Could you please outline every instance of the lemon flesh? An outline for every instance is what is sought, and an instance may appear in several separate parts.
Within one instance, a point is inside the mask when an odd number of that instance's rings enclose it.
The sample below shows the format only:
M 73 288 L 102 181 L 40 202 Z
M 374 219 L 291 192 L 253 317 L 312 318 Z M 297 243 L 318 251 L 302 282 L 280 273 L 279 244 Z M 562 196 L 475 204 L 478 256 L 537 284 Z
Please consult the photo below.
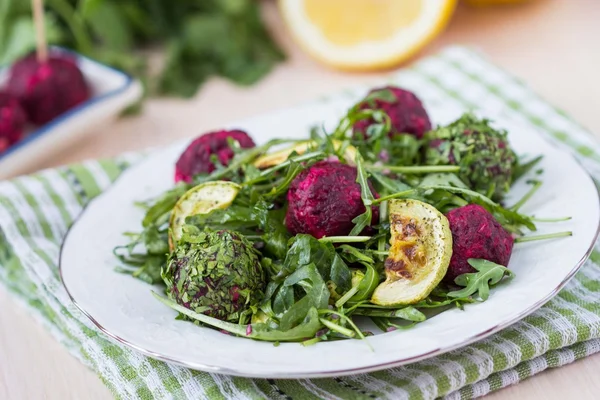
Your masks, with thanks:
M 206 214 L 216 209 L 223 209 L 228 207 L 233 201 L 239 192 L 241 187 L 236 183 L 225 181 L 214 181 L 200 184 L 192 188 L 183 195 L 178 201 L 172 211 L 170 219 L 170 224 L 169 247 L 172 249 L 177 241 L 181 238 L 183 226 L 187 217 L 202 214 Z
M 368 70 L 386 68 L 395 65 L 415 54 L 443 30 L 453 13 L 457 0 L 379 0 L 375 1 L 355 0 L 278 0 L 285 21 L 293 36 L 308 53 L 324 63 L 344 69 L 357 70 Z
M 389 255 L 385 262 L 385 268 L 386 280 L 375 289 L 371 301 L 376 304 L 385 306 L 414 304 L 426 298 L 441 281 L 446 274 L 452 254 L 452 236 L 447 218 L 434 207 L 426 203 L 410 199 L 390 200 L 388 208 L 391 234 Z

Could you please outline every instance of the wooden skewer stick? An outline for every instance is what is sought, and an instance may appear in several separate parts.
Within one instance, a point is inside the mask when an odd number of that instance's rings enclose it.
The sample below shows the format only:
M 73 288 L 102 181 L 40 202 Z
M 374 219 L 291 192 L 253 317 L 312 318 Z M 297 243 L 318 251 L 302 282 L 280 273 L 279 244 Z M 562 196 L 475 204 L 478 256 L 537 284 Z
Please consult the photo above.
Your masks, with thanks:
M 43 0 L 32 0 L 32 4 L 33 16 L 36 32 L 37 59 L 41 63 L 46 62 L 48 57 L 48 50 L 46 38 L 45 34 L 44 17 L 44 9 Z

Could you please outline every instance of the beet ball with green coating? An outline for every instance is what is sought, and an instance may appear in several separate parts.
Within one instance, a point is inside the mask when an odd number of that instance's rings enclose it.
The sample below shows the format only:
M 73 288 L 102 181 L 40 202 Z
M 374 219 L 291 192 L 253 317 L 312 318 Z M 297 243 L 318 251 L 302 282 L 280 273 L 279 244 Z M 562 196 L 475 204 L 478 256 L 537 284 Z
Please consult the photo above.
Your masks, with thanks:
M 513 171 L 517 161 L 517 156 L 509 145 L 506 132 L 497 130 L 491 127 L 488 120 L 478 119 L 470 114 L 465 114 L 461 118 L 449 125 L 427 133 L 426 138 L 428 142 L 425 152 L 425 162 L 429 165 L 459 165 L 461 169 L 458 175 L 464 183 L 474 190 L 490 197 L 495 200 L 501 200 L 509 190 L 512 183 Z
M 194 226 L 185 225 L 182 238 L 178 242 L 175 249 L 170 255 L 162 277 L 167 287 L 166 293 L 168 297 L 190 310 L 223 320 L 238 323 L 246 323 L 249 318 L 248 308 L 257 304 L 262 297 L 266 283 L 258 252 L 250 241 L 239 233 L 227 230 L 215 231 L 201 231 Z

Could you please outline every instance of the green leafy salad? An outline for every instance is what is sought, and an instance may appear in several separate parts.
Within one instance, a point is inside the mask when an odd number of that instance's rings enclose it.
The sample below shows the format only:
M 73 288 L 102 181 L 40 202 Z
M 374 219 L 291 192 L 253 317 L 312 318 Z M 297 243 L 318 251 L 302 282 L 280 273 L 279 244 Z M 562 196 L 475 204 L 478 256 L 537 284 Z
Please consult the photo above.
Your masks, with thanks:
M 152 284 L 165 286 L 162 294 L 153 293 L 158 300 L 177 311 L 180 318 L 233 335 L 271 342 L 300 342 L 307 345 L 323 341 L 360 338 L 376 333 L 361 330 L 356 323 L 359 318 L 369 319 L 384 332 L 411 327 L 444 310 L 487 300 L 493 288 L 514 275 L 507 267 L 516 242 L 571 236 L 571 231 L 535 236 L 536 223 L 564 220 L 537 219 L 518 211 L 542 184 L 536 180 L 527 181 L 532 187 L 521 200 L 509 206 L 504 199 L 512 184 L 533 169 L 541 157 L 522 161 L 508 144 L 506 132 L 495 129 L 489 122 L 468 114 L 447 126 L 433 127 L 424 106 L 413 93 L 395 86 L 373 89 L 365 98 L 348 110 L 335 129 L 313 128 L 304 140 L 274 139 L 258 147 L 244 130 L 225 130 L 207 133 L 192 141 L 175 163 L 175 186 L 158 198 L 138 204 L 146 210 L 140 233 L 125 233 L 131 242 L 114 250 L 121 263 L 117 270 Z

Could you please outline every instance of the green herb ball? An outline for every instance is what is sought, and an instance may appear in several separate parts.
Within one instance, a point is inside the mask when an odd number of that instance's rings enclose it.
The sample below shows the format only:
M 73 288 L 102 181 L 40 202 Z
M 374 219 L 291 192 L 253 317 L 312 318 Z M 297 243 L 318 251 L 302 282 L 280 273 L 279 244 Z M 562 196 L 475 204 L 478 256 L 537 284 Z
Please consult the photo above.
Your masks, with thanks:
M 178 242 L 175 249 L 169 256 L 166 268 L 161 275 L 167 286 L 166 295 L 179 304 L 196 312 L 205 314 L 225 321 L 246 323 L 249 316 L 249 307 L 258 303 L 262 296 L 266 283 L 258 252 L 249 240 L 237 232 L 225 230 L 217 231 L 201 231 L 193 226 L 185 225 L 182 238 Z
M 449 125 L 427 133 L 426 138 L 428 142 L 425 152 L 425 162 L 429 165 L 459 165 L 461 169 L 458 176 L 472 189 L 496 200 L 501 200 L 508 191 L 512 183 L 513 170 L 517 162 L 517 157 L 514 151 L 510 148 L 505 132 L 496 130 L 491 127 L 488 120 L 481 120 L 470 114 L 465 114 L 461 118 Z

